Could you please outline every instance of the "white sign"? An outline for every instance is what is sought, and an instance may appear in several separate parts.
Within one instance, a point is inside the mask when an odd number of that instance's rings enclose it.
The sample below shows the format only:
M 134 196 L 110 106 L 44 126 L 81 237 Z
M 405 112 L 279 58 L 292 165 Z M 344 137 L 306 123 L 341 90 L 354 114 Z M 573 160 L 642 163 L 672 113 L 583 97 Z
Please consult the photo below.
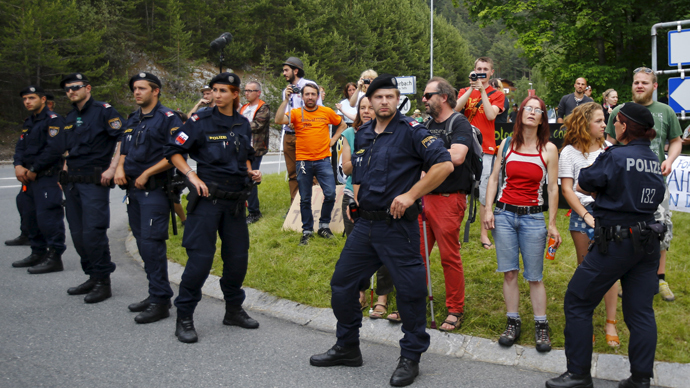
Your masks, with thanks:
M 669 43 L 668 50 L 669 66 L 690 65 L 690 29 L 687 29 L 679 31 L 669 31 L 668 36 Z
M 403 114 L 407 114 L 411 108 L 411 104 L 409 98 L 403 95 L 402 94 L 399 98 L 398 107 L 399 107 L 399 111 Z M 403 106 L 399 106 L 406 100 L 407 98 L 407 100 Z
M 674 161 L 672 171 L 667 178 L 667 182 L 669 193 L 669 199 L 670 209 L 675 211 L 690 212 L 690 157 L 686 156 L 680 156 Z
M 682 78 L 669 78 L 669 106 L 677 113 L 681 113 L 683 110 L 687 112 L 690 111 L 690 78 L 680 79 Z
M 342 203 L 345 185 L 336 185 L 336 198 L 334 207 L 331 214 L 331 222 L 329 226 L 331 230 L 335 235 L 344 231 L 344 226 L 342 210 Z M 289 230 L 302 231 L 302 226 L 300 206 L 300 195 L 297 193 L 283 224 L 283 230 Z M 320 217 L 324 198 L 323 192 L 320 186 L 312 186 L 312 198 L 311 202 L 313 219 L 316 227 L 318 227 L 318 221 Z
M 397 85 L 399 90 L 401 94 L 416 94 L 416 76 L 402 76 L 396 77 Z

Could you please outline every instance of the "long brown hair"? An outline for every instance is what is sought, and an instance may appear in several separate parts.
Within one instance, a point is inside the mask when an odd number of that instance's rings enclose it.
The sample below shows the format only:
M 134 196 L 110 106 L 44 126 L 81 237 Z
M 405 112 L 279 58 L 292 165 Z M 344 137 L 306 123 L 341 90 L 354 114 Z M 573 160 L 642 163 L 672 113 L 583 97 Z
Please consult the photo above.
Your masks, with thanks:
M 563 126 L 560 128 L 565 128 L 566 131 L 561 151 L 568 145 L 571 145 L 585 156 L 588 152 L 592 139 L 590 131 L 590 123 L 596 111 L 604 112 L 602 106 L 594 102 L 590 102 L 577 106 L 570 115 L 566 116 Z M 596 140 L 597 145 L 601 148 L 605 142 L 603 137 Z
M 539 102 L 542 113 L 542 119 L 537 131 L 537 149 L 540 153 L 544 149 L 549 141 L 550 133 L 547 112 L 545 104 L 541 99 L 535 96 L 529 96 L 521 103 L 516 116 L 516 121 L 514 125 L 513 136 L 512 134 L 513 140 L 511 148 L 515 150 L 519 149 L 524 143 L 524 126 L 522 118 L 526 104 L 531 100 L 535 100 Z
M 364 124 L 361 118 L 360 112 L 360 108 L 362 100 L 366 98 L 369 100 L 367 97 L 363 96 L 359 101 L 356 108 L 357 110 L 357 114 L 355 119 L 353 122 L 353 127 L 355 131 L 358 131 L 361 125 Z

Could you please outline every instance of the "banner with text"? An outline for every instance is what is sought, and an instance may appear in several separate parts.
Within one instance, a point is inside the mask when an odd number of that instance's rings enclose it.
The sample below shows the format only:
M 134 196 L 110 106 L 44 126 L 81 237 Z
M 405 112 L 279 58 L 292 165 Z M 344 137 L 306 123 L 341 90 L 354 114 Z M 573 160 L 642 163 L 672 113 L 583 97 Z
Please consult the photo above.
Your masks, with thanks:
M 690 157 L 686 156 L 679 156 L 674 162 L 672 171 L 667 178 L 667 182 L 669 193 L 670 210 L 673 210 L 685 212 L 690 212 Z

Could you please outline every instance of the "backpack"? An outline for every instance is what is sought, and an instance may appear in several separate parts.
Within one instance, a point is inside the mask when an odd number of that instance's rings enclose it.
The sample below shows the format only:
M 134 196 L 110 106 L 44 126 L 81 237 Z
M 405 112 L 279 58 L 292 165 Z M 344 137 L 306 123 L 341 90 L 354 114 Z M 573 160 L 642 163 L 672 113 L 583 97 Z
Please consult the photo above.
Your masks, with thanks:
M 469 169 L 472 176 L 472 182 L 470 192 L 470 206 L 466 223 L 465 222 L 464 242 L 469 242 L 469 230 L 470 224 L 476 221 L 477 208 L 475 202 L 479 195 L 479 187 L 483 169 L 482 150 L 482 144 L 483 138 L 480 130 L 471 124 L 472 130 L 473 140 L 464 163 Z M 450 146 L 451 142 L 452 126 L 455 120 L 461 113 L 454 112 L 446 122 L 443 134 L 445 137 L 445 143 Z M 428 129 L 428 124 L 433 119 L 430 117 L 424 124 Z

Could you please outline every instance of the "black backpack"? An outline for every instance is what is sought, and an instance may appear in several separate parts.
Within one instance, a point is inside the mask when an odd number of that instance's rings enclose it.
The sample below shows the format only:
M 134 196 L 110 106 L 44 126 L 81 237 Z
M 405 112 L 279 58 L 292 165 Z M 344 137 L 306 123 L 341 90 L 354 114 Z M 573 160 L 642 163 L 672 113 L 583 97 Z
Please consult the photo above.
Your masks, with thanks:
M 471 124 L 473 137 L 473 141 L 465 160 L 464 164 L 468 167 L 472 175 L 472 183 L 470 191 L 470 203 L 468 215 L 465 225 L 464 242 L 469 242 L 469 230 L 470 224 L 476 221 L 476 212 L 477 214 L 476 200 L 479 195 L 479 187 L 483 169 L 483 165 L 482 154 L 483 156 L 482 144 L 483 138 L 480 130 Z M 452 126 L 456 118 L 462 114 L 454 112 L 446 121 L 444 130 L 445 144 L 451 145 Z M 428 124 L 433 119 L 431 117 L 424 123 L 428 129 Z

